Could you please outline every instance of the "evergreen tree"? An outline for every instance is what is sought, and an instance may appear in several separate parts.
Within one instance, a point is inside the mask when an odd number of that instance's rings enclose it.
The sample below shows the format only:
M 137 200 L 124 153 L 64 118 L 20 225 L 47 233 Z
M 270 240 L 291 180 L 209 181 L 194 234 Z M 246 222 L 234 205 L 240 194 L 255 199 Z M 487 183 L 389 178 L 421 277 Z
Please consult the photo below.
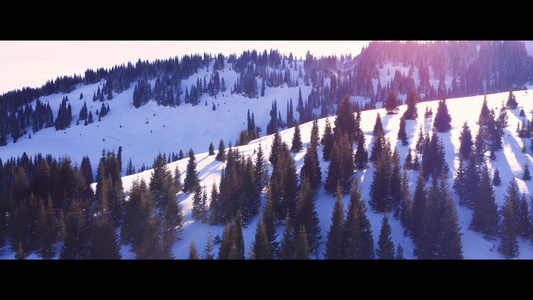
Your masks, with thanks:
M 212 156 L 210 155 L 215 155 L 214 151 L 214 147 L 212 143 L 212 141 L 209 146 L 209 155 Z
M 279 123 L 278 116 L 277 103 L 275 99 L 272 104 L 272 107 L 270 113 L 271 118 L 267 125 L 267 132 L 266 134 L 268 135 L 279 132 L 278 131 L 278 127 Z
M 356 151 L 354 155 L 354 165 L 356 170 L 358 170 L 365 169 L 367 165 L 368 161 L 368 152 L 366 148 L 365 141 L 365 135 L 361 133 L 358 137 L 357 143 L 357 147 Z
M 204 191 L 202 194 L 202 189 L 198 186 L 197 186 L 194 191 L 192 207 L 191 211 L 191 215 L 194 220 L 204 220 L 205 218 L 206 211 L 207 207 L 206 198 L 203 197 L 203 194 L 205 195 L 205 189 L 204 187 Z
M 498 252 L 502 254 L 507 258 L 512 258 L 518 256 L 519 252 L 519 247 L 517 239 L 517 223 L 515 214 L 514 201 L 510 197 L 506 196 L 503 208 L 503 218 L 500 233 L 501 241 L 498 247 Z
M 277 251 L 278 246 L 278 242 L 275 241 L 277 236 L 276 231 L 276 221 L 274 212 L 270 187 L 267 187 L 267 197 L 265 203 L 265 207 L 263 211 L 263 221 L 265 229 L 265 233 L 271 250 L 270 251 L 273 257 L 274 257 Z
M 334 131 L 333 129 L 335 140 L 338 140 L 345 133 L 351 146 L 356 139 L 356 122 L 353 109 L 353 105 L 350 101 L 348 96 L 345 96 L 338 105 L 336 114 L 336 118 L 334 122 L 335 126 Z
M 294 243 L 294 249 L 295 253 L 294 255 L 294 259 L 309 259 L 310 257 L 310 250 L 308 244 L 307 236 L 305 225 L 301 225 L 300 227 Z
M 373 175 L 373 179 L 370 188 L 370 193 L 369 191 L 370 199 L 369 204 L 375 212 L 385 212 L 386 210 L 390 210 L 392 203 L 392 199 L 390 191 L 391 177 L 391 173 L 392 159 L 389 146 L 386 146 L 384 150 L 381 153 L 376 162 L 376 166 Z
M 302 182 L 305 175 L 309 180 L 310 186 L 312 191 L 316 191 L 321 184 L 322 176 L 321 172 L 320 163 L 318 157 L 317 149 L 318 145 L 318 133 L 317 118 L 313 122 L 313 128 L 311 132 L 311 137 L 309 146 L 307 148 L 306 153 L 304 157 L 304 162 L 302 167 L 300 171 L 300 179 Z
M 466 120 L 465 121 L 462 128 L 459 139 L 460 143 L 459 154 L 459 159 L 466 159 L 469 157 L 470 153 L 473 149 L 474 143 L 472 140 L 472 135 L 470 129 Z
M 118 241 L 118 237 L 115 232 L 114 227 L 108 215 L 103 214 L 96 217 L 95 224 L 91 234 L 91 240 L 89 250 L 89 259 L 119 259 L 121 258 L 119 242 Z
M 284 227 L 279 256 L 280 259 L 290 259 L 294 258 L 294 250 L 295 236 L 292 224 L 291 225 L 291 220 L 289 211 L 287 209 L 287 212 L 284 223 Z
M 178 191 L 175 188 L 174 178 L 171 173 L 167 168 L 165 155 L 159 153 L 157 157 L 154 159 L 153 170 L 150 180 L 149 187 L 153 197 L 157 208 L 162 212 L 167 205 L 171 201 L 176 201 L 176 195 Z
M 254 167 L 254 174 L 256 186 L 257 191 L 260 193 L 267 184 L 268 176 L 268 166 L 266 161 L 264 157 L 264 153 L 262 147 L 261 142 L 260 140 L 258 147 L 258 151 L 257 149 Z
M 387 114 L 394 114 L 398 113 L 399 108 L 398 107 L 399 104 L 396 93 L 393 89 L 389 94 L 388 93 L 387 99 L 384 104 L 384 106 L 387 112 Z
M 509 91 L 508 100 L 507 98 L 506 106 L 510 109 L 516 109 L 518 105 L 515 95 L 513 94 L 513 90 L 512 87 Z
M 298 182 L 295 164 L 294 160 L 291 156 L 287 146 L 283 141 L 277 154 L 276 163 L 273 168 L 270 180 L 270 184 L 272 196 L 273 207 L 277 221 L 282 221 L 288 210 L 288 212 L 293 220 L 296 212 L 297 203 L 296 200 L 298 188 Z
M 501 179 L 499 174 L 499 170 L 500 169 L 496 168 L 492 182 L 493 185 L 495 186 L 499 186 L 501 183 Z
M 334 144 L 334 137 L 332 129 L 329 120 L 329 118 L 326 118 L 325 124 L 325 128 L 323 136 L 321 140 L 322 141 L 323 149 L 323 158 L 326 162 L 330 160 L 331 152 L 332 149 Z
M 186 193 L 190 193 L 194 192 L 194 190 L 199 184 L 198 171 L 197 173 L 196 166 L 196 161 L 194 153 L 191 147 L 188 154 L 189 158 L 189 160 L 187 166 L 186 175 L 183 186 L 183 192 Z
M 342 200 L 341 188 L 338 184 L 336 194 L 336 200 L 333 206 L 333 208 L 331 220 L 330 227 L 327 233 L 326 250 L 324 254 L 326 259 L 340 259 L 344 258 L 343 232 L 344 220 L 344 212 Z
M 477 196 L 472 215 L 472 219 L 469 228 L 488 236 L 497 236 L 499 220 L 498 207 L 495 201 L 495 197 L 493 188 L 490 179 L 487 166 L 485 165 L 482 170 L 480 183 Z
M 448 111 L 448 108 L 446 104 L 446 100 L 439 100 L 439 103 L 436 115 L 435 115 L 433 127 L 439 132 L 443 132 L 447 131 L 451 129 L 451 117 Z
M 486 119 L 490 113 L 487 103 L 486 95 L 485 94 L 484 98 L 478 121 L 479 126 L 482 127 L 486 124 Z
M 199 255 L 198 255 L 194 241 L 195 240 L 191 240 L 190 247 L 189 245 L 189 250 L 188 259 L 191 260 L 195 260 L 199 259 Z
M 320 234 L 320 228 L 318 214 L 316 211 L 313 195 L 308 178 L 305 175 L 300 185 L 300 189 L 298 195 L 298 205 L 294 224 L 295 230 L 303 225 L 306 229 L 308 246 L 310 253 L 316 253 L 320 244 L 321 235 Z
M 438 198 L 440 202 L 437 208 L 441 211 L 439 222 L 440 231 L 438 241 L 438 253 L 437 258 L 442 259 L 463 259 L 462 250 L 462 246 L 460 228 L 456 209 L 451 195 L 449 192 L 449 188 L 445 174 L 444 173 L 439 177 L 438 188 Z
M 475 154 L 471 153 L 466 164 L 466 165 L 463 169 L 462 162 L 460 162 L 460 166 L 456 177 L 454 181 L 454 188 L 459 196 L 459 203 L 466 206 L 470 208 L 474 207 L 479 188 L 481 173 L 479 167 L 477 163 Z
M 378 248 L 376 249 L 376 253 L 379 259 L 394 259 L 395 257 L 394 244 L 391 238 L 391 228 L 388 219 L 387 213 L 386 212 L 382 220 L 379 238 L 378 241 Z
M 210 260 L 214 259 L 212 252 L 213 250 L 212 240 L 212 236 L 209 228 L 208 231 L 208 232 L 206 245 L 204 249 L 204 253 L 203 258 L 206 260 Z
M 301 151 L 302 149 L 302 144 L 300 130 L 299 122 L 297 121 L 294 126 L 294 135 L 293 135 L 291 151 L 295 153 Z
M 268 240 L 266 228 L 261 215 L 257 224 L 254 242 L 253 243 L 253 251 L 255 259 L 271 259 L 273 258 L 271 250 L 271 246 Z
M 476 153 L 478 163 L 482 163 L 484 160 L 484 155 L 487 149 L 486 146 L 483 126 L 479 126 L 474 142 L 474 147 L 473 151 Z
M 526 181 L 531 180 L 532 177 L 529 169 L 529 166 L 526 161 L 526 164 L 525 164 L 523 169 L 522 180 Z
M 426 198 L 425 179 L 422 173 L 419 173 L 416 184 L 415 190 L 413 194 L 413 199 L 411 209 L 410 219 L 409 219 L 406 227 L 411 231 L 411 235 L 414 241 L 418 237 L 419 233 L 422 229 L 422 220 L 425 204 L 426 206 Z
M 174 187 L 177 192 L 181 191 L 182 187 L 181 177 L 181 173 L 179 169 L 179 167 L 176 163 L 176 167 L 174 171 L 173 181 Z
M 419 97 L 416 91 L 416 89 L 412 88 L 409 92 L 409 93 L 406 99 L 407 108 L 405 112 L 404 113 L 403 118 L 406 120 L 416 120 L 418 117 L 416 105 L 419 101 Z
M 401 141 L 403 146 L 409 145 L 408 144 L 406 130 L 406 125 L 404 117 L 402 116 L 400 119 L 400 123 L 399 130 L 397 136 L 397 138 Z
M 347 214 L 344 229 L 344 243 L 346 251 L 345 259 L 374 259 L 374 250 L 371 226 L 366 214 L 367 209 L 365 200 L 361 199 L 361 190 L 358 184 L 358 180 L 354 180 L 350 194 L 350 200 L 346 214 Z
M 66 215 L 63 240 L 63 245 L 61 249 L 59 259 L 83 259 L 87 258 L 88 251 L 86 242 L 87 240 L 86 234 L 87 234 L 85 221 L 83 217 L 83 213 L 79 203 L 77 201 L 73 201 L 70 205 Z
M 324 186 L 325 190 L 331 194 L 335 193 L 338 182 L 340 182 L 343 194 L 348 193 L 351 185 L 352 177 L 354 173 L 354 166 L 352 152 L 353 154 L 352 148 L 347 136 L 345 135 L 335 140 L 331 155 L 331 160 L 328 169 L 326 180 Z
M 153 218 L 154 204 L 153 199 L 150 194 L 148 187 L 143 178 L 142 181 L 134 180 L 131 188 L 129 200 L 124 204 L 124 215 L 120 236 L 123 244 L 131 244 L 131 248 L 132 252 L 139 253 L 142 246 L 145 242 L 143 239 L 146 235 L 150 223 Z
M 218 152 L 215 158 L 216 160 L 220 161 L 225 162 L 226 158 L 225 152 L 225 148 L 224 141 L 221 139 L 219 143 L 219 145 Z
M 373 136 L 375 137 L 384 135 L 384 131 L 382 123 L 380 114 L 378 113 L 377 112 L 375 123 L 373 129 Z
M 38 240 L 38 247 L 36 251 L 39 256 L 43 259 L 50 259 L 54 257 L 57 250 L 55 245 L 59 238 L 59 226 L 56 222 L 55 213 L 53 209 L 52 202 L 49 198 L 45 206 L 44 201 L 39 201 L 39 209 L 36 224 L 36 236 Z

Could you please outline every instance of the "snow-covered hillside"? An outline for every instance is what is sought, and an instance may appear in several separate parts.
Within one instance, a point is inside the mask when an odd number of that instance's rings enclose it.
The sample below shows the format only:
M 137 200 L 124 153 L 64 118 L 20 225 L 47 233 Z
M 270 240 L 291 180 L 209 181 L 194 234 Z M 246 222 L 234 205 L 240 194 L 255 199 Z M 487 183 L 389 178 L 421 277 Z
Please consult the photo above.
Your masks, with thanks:
M 509 121 L 503 141 L 503 150 L 496 152 L 496 160 L 492 161 L 488 158 L 488 152 L 485 156 L 491 175 L 497 167 L 500 171 L 502 185 L 495 187 L 496 203 L 502 207 L 506 187 L 514 175 L 522 192 L 529 194 L 533 187 L 533 181 L 524 181 L 520 180 L 525 162 L 532 166 L 533 160 L 530 153 L 525 154 L 520 151 L 524 143 L 529 150 L 530 140 L 519 138 L 515 129 L 523 117 L 519 117 L 519 109 L 508 111 Z M 453 176 L 458 165 L 459 136 L 463 122 L 467 121 L 473 133 L 478 131 L 477 121 L 483 100 L 483 96 L 447 99 L 448 110 L 452 116 L 452 128 L 449 132 L 438 133 L 445 146 L 446 158 L 450 168 L 448 175 L 449 185 L 453 186 Z M 193 239 L 197 249 L 202 252 L 207 240 L 208 230 L 213 237 L 222 234 L 223 226 L 211 226 L 191 219 L 192 194 L 178 193 L 178 200 L 183 210 L 185 218 L 184 230 L 179 241 L 175 243 L 173 250 L 176 258 L 187 258 L 190 243 Z M 458 200 L 454 194 L 462 234 L 463 254 L 466 259 L 504 259 L 497 251 L 499 238 L 491 241 L 484 239 L 482 235 L 468 229 L 473 211 L 457 204 Z M 366 146 L 371 145 L 373 128 L 377 112 L 381 115 L 386 135 L 399 152 L 402 161 L 406 157 L 408 146 L 402 146 L 396 137 L 398 131 L 400 118 L 407 106 L 401 106 L 399 114 L 387 116 L 384 109 L 362 111 L 361 127 L 366 136 Z M 223 164 L 205 152 L 196 154 L 201 185 L 210 188 L 213 182 L 218 184 Z M 315 200 L 316 207 L 320 221 L 322 239 L 323 243 L 330 224 L 332 209 L 335 199 L 321 187 Z M 419 118 L 415 121 L 407 121 L 407 130 L 410 146 L 414 150 L 419 129 L 431 130 L 432 118 L 424 119 L 423 112 L 426 106 L 436 112 L 438 101 L 418 103 Z M 388 218 L 392 228 L 392 239 L 396 246 L 399 242 L 404 249 L 405 258 L 413 258 L 413 244 L 409 237 L 404 236 L 404 229 L 396 219 Z M 271 149 L 272 136 L 266 136 L 238 148 L 240 153 L 253 157 L 260 143 L 267 158 Z M 312 123 L 307 123 L 300 126 L 304 148 L 301 152 L 292 154 L 298 170 L 302 167 L 306 147 L 308 146 Z M 368 194 L 374 168 L 370 167 L 357 173 L 362 189 L 362 198 L 369 200 Z M 527 118 L 531 118 L 530 112 L 533 108 L 533 96 L 526 91 L 514 92 L 520 107 L 525 108 Z M 374 240 L 377 244 L 383 214 L 374 212 L 368 207 L 367 215 L 371 223 Z M 257 216 L 243 231 L 246 252 L 250 251 L 250 246 L 253 241 L 256 228 Z M 519 238 L 520 258 L 533 259 L 533 247 L 530 242 Z M 508 92 L 487 95 L 489 108 L 499 108 L 508 95 Z M 151 169 L 142 173 L 124 177 L 123 181 L 126 192 L 135 178 L 150 180 Z M 168 169 L 173 170 L 177 164 L 184 174 L 187 162 L 187 158 L 169 164 Z M 294 129 L 289 129 L 281 132 L 282 139 L 290 146 Z M 409 171 L 411 192 L 414 191 L 417 171 Z M 328 163 L 320 159 L 324 183 Z M 325 126 L 325 119 L 320 119 L 318 123 L 321 135 Z M 123 258 L 132 257 L 127 247 L 123 247 Z M 324 243 L 319 249 L 318 258 L 323 258 Z M 349 194 L 342 198 L 345 209 L 349 200 Z M 322 145 L 317 152 L 322 153 Z
M 231 94 L 230 90 L 239 75 L 231 69 L 231 64 L 226 64 L 225 70 L 219 72 L 228 87 L 226 92 L 219 92 L 215 98 L 204 94 L 198 106 L 183 104 L 177 107 L 158 106 L 155 102 L 151 101 L 139 108 L 135 108 L 132 103 L 133 93 L 135 84 L 131 84 L 130 88 L 119 94 L 114 94 L 113 100 L 104 100 L 103 103 L 109 105 L 111 111 L 99 121 L 95 112 L 101 108 L 102 102 L 92 100 L 93 93 L 103 86 L 104 80 L 98 83 L 86 85 L 80 84 L 69 94 L 55 94 L 40 97 L 41 103 L 49 103 L 56 118 L 63 97 L 68 97 L 72 110 L 73 119 L 69 128 L 57 132 L 54 127 L 42 129 L 35 133 L 30 130 L 15 143 L 8 136 L 8 145 L 0 148 L 0 156 L 4 161 L 11 157 L 19 157 L 23 152 L 32 157 L 37 153 L 48 154 L 57 157 L 68 155 L 72 161 L 80 163 L 84 155 L 88 156 L 93 165 L 94 174 L 103 149 L 117 151 L 120 145 L 123 149 L 123 175 L 130 157 L 137 171 L 143 164 L 150 167 L 159 152 L 169 154 L 173 152 L 178 154 L 181 148 L 185 154 L 191 147 L 195 153 L 207 152 L 210 142 L 217 147 L 221 139 L 228 145 L 238 139 L 240 131 L 247 129 L 247 112 L 254 113 L 256 126 L 262 127 L 262 136 L 266 131 L 266 126 L 270 118 L 268 113 L 275 99 L 280 113 L 285 119 L 287 103 L 291 98 L 296 106 L 300 88 L 303 99 L 307 99 L 312 87 L 306 87 L 301 78 L 299 87 L 266 88 L 265 96 L 258 99 L 250 99 L 237 94 Z M 96 122 L 85 127 L 82 122 L 76 126 L 76 120 L 85 101 Z M 181 82 L 183 91 L 210 73 L 206 67 Z M 298 77 L 297 71 L 291 70 L 293 78 Z M 156 80 L 151 80 L 152 88 Z M 80 100 L 80 93 L 85 97 Z M 216 110 L 212 111 L 215 103 Z M 35 108 L 35 99 L 32 104 Z
M 208 154 L 208 145 L 212 142 L 216 149 L 221 138 L 227 146 L 238 138 L 239 132 L 247 127 L 246 118 L 248 109 L 255 114 L 255 124 L 262 128 L 261 138 L 251 141 L 248 145 L 238 147 L 239 153 L 253 157 L 260 144 L 267 158 L 271 150 L 272 136 L 265 136 L 266 126 L 270 118 L 269 111 L 275 99 L 283 119 L 286 115 L 287 100 L 292 99 L 295 106 L 300 88 L 304 99 L 308 97 L 313 87 L 303 85 L 303 80 L 299 78 L 299 87 L 267 88 L 264 97 L 251 99 L 228 92 L 238 76 L 227 63 L 225 69 L 219 73 L 225 80 L 228 90 L 224 93 L 220 92 L 216 97 L 203 96 L 196 108 L 187 103 L 177 107 L 163 107 L 150 102 L 137 109 L 132 104 L 133 86 L 109 100 L 103 101 L 111 107 L 108 115 L 90 125 L 75 125 L 78 114 L 85 100 L 90 111 L 98 110 L 102 103 L 92 101 L 92 95 L 103 82 L 86 85 L 80 85 L 69 94 L 56 94 L 40 97 L 41 102 L 49 102 L 55 116 L 62 99 L 67 96 L 72 107 L 73 119 L 70 128 L 58 132 L 52 127 L 21 137 L 15 144 L 10 140 L 6 146 L 0 147 L 0 159 L 20 156 L 24 152 L 32 156 L 38 153 L 47 154 L 57 157 L 66 155 L 79 164 L 84 156 L 89 156 L 94 174 L 103 149 L 116 150 L 122 145 L 123 170 L 130 157 L 137 170 L 143 163 L 150 166 L 159 152 L 166 153 L 194 150 L 201 184 L 209 189 L 214 182 L 218 185 L 223 164 Z M 533 164 L 531 153 L 522 153 L 523 144 L 529 149 L 530 139 L 521 139 L 516 132 L 520 109 L 508 111 L 509 119 L 503 141 L 503 149 L 496 152 L 496 160 L 486 159 L 491 175 L 498 167 L 503 184 L 494 188 L 497 204 L 502 205 L 506 186 L 514 175 L 522 192 L 528 194 L 533 188 L 533 181 L 521 181 L 524 163 Z M 458 163 L 459 136 L 463 122 L 467 121 L 473 134 L 479 129 L 477 123 L 484 95 L 469 97 L 448 99 L 447 103 L 452 120 L 452 130 L 438 135 L 445 145 L 446 159 L 450 169 L 448 175 L 449 185 L 453 186 L 453 179 Z M 174 257 L 178 259 L 187 258 L 190 244 L 193 239 L 199 252 L 203 251 L 207 241 L 208 231 L 213 237 L 222 235 L 223 225 L 209 225 L 191 218 L 192 195 L 180 192 L 177 197 L 184 214 L 184 230 L 173 248 Z M 488 241 L 482 235 L 468 229 L 473 211 L 457 204 L 458 200 L 454 194 L 462 234 L 463 254 L 466 259 L 500 259 L 504 258 L 497 250 L 499 239 Z M 392 145 L 396 147 L 402 160 L 406 157 L 408 146 L 403 146 L 397 140 L 400 118 L 406 107 L 401 105 L 399 114 L 387 115 L 384 109 L 362 111 L 361 128 L 365 134 L 367 148 L 372 144 L 372 132 L 377 113 L 381 115 L 384 129 Z M 320 221 L 322 241 L 317 258 L 323 258 L 324 245 L 331 220 L 331 213 L 335 199 L 324 191 L 322 185 L 314 199 Z M 436 112 L 438 101 L 418 103 L 419 118 L 415 121 L 407 121 L 406 130 L 410 145 L 414 150 L 419 130 L 430 131 L 433 118 L 423 119 L 426 106 Z M 392 239 L 395 245 L 402 244 L 405 258 L 414 258 L 412 239 L 404 235 L 404 230 L 399 221 L 391 217 Z M 304 150 L 292 154 L 299 173 L 310 137 L 311 123 L 300 124 Z M 357 173 L 362 191 L 362 197 L 368 201 L 374 168 L 370 167 Z M 533 108 L 533 95 L 525 91 L 514 91 L 519 107 L 523 107 L 530 121 Z M 370 221 L 376 248 L 383 214 L 373 212 L 367 205 L 367 215 Z M 257 215 L 243 231 L 246 257 L 254 238 Z M 140 173 L 123 177 L 124 192 L 128 192 L 134 180 L 142 178 L 149 182 L 151 169 Z M 507 100 L 508 92 L 487 95 L 489 108 L 499 108 Z M 520 258 L 533 259 L 533 247 L 530 241 L 519 239 Z M 208 73 L 207 69 L 202 69 L 182 83 L 183 90 Z M 187 162 L 187 158 L 168 164 L 168 169 L 173 170 L 178 165 L 184 179 Z M 318 148 L 324 184 L 329 163 L 322 160 L 322 145 Z M 290 146 L 294 129 L 281 130 L 281 138 Z M 386 64 L 380 71 L 381 83 L 386 83 L 388 76 L 384 68 L 399 69 L 403 67 Z M 409 171 L 411 192 L 415 189 L 417 171 Z M 123 245 L 122 257 L 126 259 L 135 257 L 129 250 L 129 245 Z M 319 135 L 323 134 L 326 119 L 319 119 Z M 349 198 L 348 194 L 342 198 L 346 210 Z M 3 253 L 2 258 L 12 258 L 14 253 Z M 363 97 L 351 97 L 352 101 L 365 101 Z M 292 76 L 297 77 L 297 71 L 291 70 Z M 398 95 L 401 100 L 405 99 L 405 95 Z M 215 245 L 215 256 L 219 248 Z M 81 92 L 85 97 L 79 100 Z M 211 110 L 214 102 L 216 110 Z M 330 117 L 331 125 L 335 117 Z

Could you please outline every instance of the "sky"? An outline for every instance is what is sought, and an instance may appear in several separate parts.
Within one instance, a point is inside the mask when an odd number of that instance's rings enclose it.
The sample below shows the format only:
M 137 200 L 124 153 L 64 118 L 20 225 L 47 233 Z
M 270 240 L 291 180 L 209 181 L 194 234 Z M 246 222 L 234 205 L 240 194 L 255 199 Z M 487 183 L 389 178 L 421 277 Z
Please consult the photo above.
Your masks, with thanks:
M 353 57 L 360 53 L 362 47 L 368 45 L 368 41 L 355 40 L 351 41 L 340 40 L 316 41 L 286 41 L 265 40 L 251 41 L 245 40 L 231 41 L 227 40 L 189 41 L 106 41 L 0 41 L 0 94 L 16 89 L 41 87 L 49 80 L 53 80 L 59 76 L 83 75 L 86 69 L 110 68 L 130 61 L 135 63 L 138 59 L 150 61 L 189 54 L 208 52 L 214 55 L 220 53 L 227 55 L 234 53 L 238 55 L 247 50 L 255 50 L 259 51 L 277 49 L 283 54 L 292 53 L 297 58 L 304 57 L 308 50 L 315 56 L 339 55 L 351 53 Z

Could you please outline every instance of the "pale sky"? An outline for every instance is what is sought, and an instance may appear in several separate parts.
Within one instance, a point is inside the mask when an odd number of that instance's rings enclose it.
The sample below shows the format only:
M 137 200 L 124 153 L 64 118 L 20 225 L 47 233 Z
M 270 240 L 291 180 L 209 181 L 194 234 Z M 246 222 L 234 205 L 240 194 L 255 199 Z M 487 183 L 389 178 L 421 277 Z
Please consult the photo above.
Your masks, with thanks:
M 205 53 L 228 55 L 232 53 L 239 55 L 246 50 L 256 50 L 261 52 L 265 50 L 276 49 L 287 55 L 291 52 L 297 58 L 304 57 L 308 49 L 315 57 L 346 54 L 350 53 L 354 56 L 358 55 L 363 47 L 368 45 L 368 41 L 274 41 L 270 40 L 250 41 L 227 41 L 220 41 L 0 41 L 0 94 L 25 87 L 40 87 L 50 80 L 62 76 L 83 75 L 86 69 L 108 68 L 129 62 L 135 63 L 138 59 L 152 61 L 156 59 L 164 59 L 177 56 L 181 58 L 184 54 Z

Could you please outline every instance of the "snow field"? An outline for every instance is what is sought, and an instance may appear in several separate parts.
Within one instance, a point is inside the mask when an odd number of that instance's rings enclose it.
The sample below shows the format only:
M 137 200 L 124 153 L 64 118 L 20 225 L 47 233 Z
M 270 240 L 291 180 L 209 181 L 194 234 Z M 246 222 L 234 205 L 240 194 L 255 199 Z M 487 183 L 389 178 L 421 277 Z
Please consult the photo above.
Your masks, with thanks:
M 272 102 L 276 100 L 283 119 L 286 115 L 286 102 L 292 98 L 295 109 L 300 87 L 305 100 L 311 91 L 311 87 L 305 87 L 301 78 L 299 87 L 291 88 L 267 88 L 264 96 L 253 100 L 229 93 L 238 75 L 226 64 L 224 71 L 220 71 L 220 76 L 224 78 L 227 90 L 218 94 L 216 98 L 203 95 L 197 108 L 185 103 L 175 108 L 163 107 L 151 102 L 137 109 L 132 106 L 133 82 L 129 89 L 104 102 L 109 104 L 111 112 L 99 122 L 95 115 L 95 123 L 86 126 L 74 124 L 84 101 L 92 112 L 100 108 L 101 102 L 92 102 L 92 95 L 100 83 L 79 86 L 69 94 L 57 94 L 41 97 L 40 102 L 49 102 L 55 116 L 63 95 L 68 95 L 73 114 L 73 121 L 70 128 L 59 132 L 52 128 L 43 129 L 38 132 L 24 135 L 15 144 L 8 140 L 8 145 L 0 148 L 0 159 L 20 156 L 24 152 L 31 156 L 38 153 L 51 154 L 55 157 L 67 155 L 75 162 L 80 163 L 84 155 L 89 156 L 94 175 L 103 149 L 116 151 L 119 146 L 123 147 L 122 160 L 123 175 L 130 156 L 137 170 L 143 163 L 150 166 L 159 152 L 166 153 L 194 150 L 201 183 L 209 192 L 213 183 L 219 185 L 221 169 L 225 166 L 206 153 L 210 142 L 214 144 L 216 153 L 219 140 L 223 139 L 227 147 L 237 139 L 240 131 L 246 128 L 246 111 L 254 112 L 256 125 L 262 128 L 261 136 L 265 134 Z M 488 160 L 488 151 L 485 157 L 491 176 L 496 168 L 500 170 L 501 186 L 494 187 L 497 205 L 502 206 L 505 190 L 512 177 L 516 177 L 520 190 L 529 196 L 533 182 L 520 180 L 525 162 L 533 166 L 531 153 L 521 153 L 523 144 L 529 150 L 531 142 L 527 139 L 521 139 L 516 132 L 517 123 L 523 119 L 518 115 L 522 106 L 529 121 L 533 107 L 533 97 L 526 91 L 514 91 L 519 107 L 508 111 L 509 120 L 503 140 L 503 149 L 496 152 L 496 161 Z M 458 162 L 459 137 L 463 122 L 467 121 L 474 137 L 478 130 L 477 122 L 483 101 L 483 95 L 469 97 L 448 99 L 447 104 L 452 120 L 452 130 L 438 135 L 445 145 L 446 159 L 449 165 L 448 182 L 451 189 Z M 190 243 L 194 240 L 197 251 L 201 254 L 206 246 L 208 230 L 214 238 L 222 235 L 223 225 L 213 226 L 191 219 L 192 195 L 180 193 L 176 196 L 184 214 L 184 230 L 173 248 L 174 258 L 187 259 Z M 496 250 L 499 244 L 499 238 L 490 241 L 468 228 L 473 210 L 457 205 L 458 199 L 452 190 L 457 209 L 462 236 L 463 254 L 466 259 L 504 259 Z M 400 106 L 399 114 L 386 115 L 385 109 L 363 111 L 361 115 L 361 128 L 365 134 L 367 148 L 369 152 L 373 141 L 372 132 L 377 113 L 381 114 L 383 126 L 392 146 L 397 148 L 402 164 L 407 154 L 408 146 L 402 146 L 397 137 L 400 119 L 406 107 Z M 320 220 L 322 243 L 315 258 L 323 258 L 327 233 L 331 220 L 331 213 L 335 198 L 325 192 L 322 185 L 315 198 L 315 205 Z M 406 130 L 411 150 L 415 148 L 419 130 L 431 131 L 433 117 L 423 119 L 426 106 L 436 114 L 438 101 L 430 101 L 417 104 L 419 119 L 406 122 Z M 412 259 L 414 246 L 410 238 L 404 235 L 404 230 L 399 221 L 389 216 L 389 222 L 392 229 L 391 238 L 395 245 L 402 244 L 405 258 Z M 247 156 L 253 156 L 260 143 L 267 159 L 270 153 L 273 136 L 263 136 L 247 145 L 238 147 L 239 152 Z M 299 173 L 309 141 L 312 122 L 300 125 L 303 151 L 292 154 Z M 374 167 L 356 172 L 362 191 L 362 198 L 368 202 Z M 367 215 L 370 221 L 376 249 L 383 214 L 373 212 L 367 202 Z M 246 257 L 254 238 L 257 221 L 257 215 L 243 231 Z M 149 183 L 152 169 L 140 173 L 123 177 L 124 192 L 128 194 L 133 180 L 142 178 Z M 508 96 L 508 92 L 487 95 L 488 106 L 497 112 Z M 519 259 L 533 259 L 533 247 L 530 241 L 519 238 Z M 177 165 L 184 179 L 188 158 L 166 165 L 172 173 Z M 182 82 L 183 90 L 207 74 L 207 70 L 200 71 Z M 322 160 L 322 145 L 318 148 L 323 184 L 326 178 L 329 163 Z M 288 129 L 280 132 L 284 142 L 291 146 L 294 129 Z M 417 172 L 409 170 L 411 193 L 415 189 Z M 135 257 L 129 251 L 129 245 L 123 245 L 122 250 L 123 259 Z M 325 119 L 319 119 L 319 136 L 324 133 Z M 342 199 L 346 210 L 349 199 L 347 194 Z M 214 245 L 213 255 L 218 255 L 218 245 Z M 329 117 L 332 127 L 336 117 Z M 291 70 L 292 76 L 297 76 L 297 71 Z M 352 101 L 358 101 L 360 97 L 351 97 Z M 212 111 L 212 103 L 216 104 L 216 111 Z M 80 93 L 84 94 L 84 99 L 79 100 Z M 278 229 L 280 241 L 282 227 Z

